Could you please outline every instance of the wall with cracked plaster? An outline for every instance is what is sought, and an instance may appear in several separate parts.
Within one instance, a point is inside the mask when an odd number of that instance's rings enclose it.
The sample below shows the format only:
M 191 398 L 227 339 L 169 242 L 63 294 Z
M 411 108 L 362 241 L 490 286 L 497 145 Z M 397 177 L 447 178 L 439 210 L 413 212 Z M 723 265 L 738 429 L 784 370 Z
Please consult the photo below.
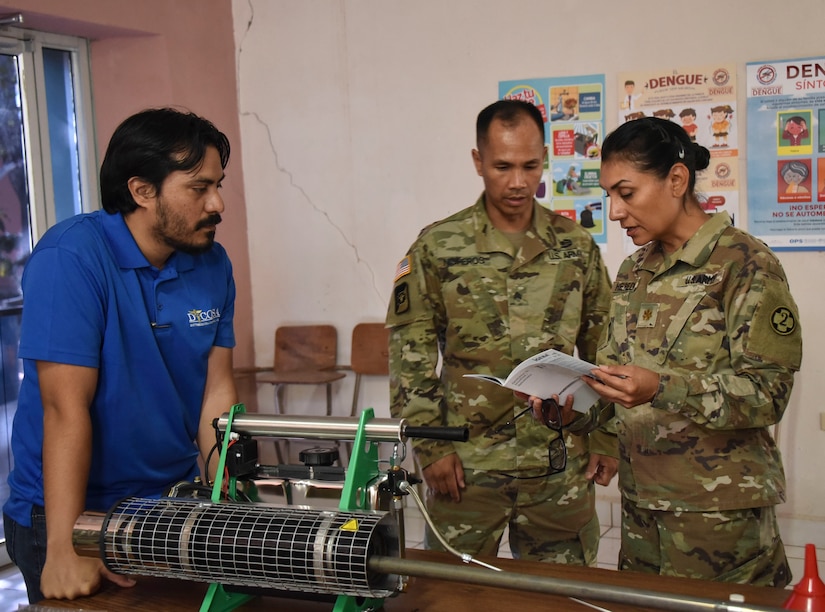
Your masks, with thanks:
M 818 19 L 799 19 L 795 28 L 779 28 L 766 15 L 777 15 L 775 2 L 764 0 L 694 0 L 673 17 L 656 1 L 578 3 L 568 0 L 419 0 L 411 3 L 392 0 L 233 0 L 241 129 L 244 155 L 257 363 L 272 361 L 272 332 L 279 323 L 334 322 L 340 333 L 339 362 L 347 362 L 350 329 L 361 320 L 383 320 L 395 266 L 421 228 L 472 203 L 482 190 L 471 161 L 476 113 L 497 97 L 499 80 L 605 73 L 607 108 L 615 107 L 615 75 L 622 71 L 701 65 L 723 60 L 740 65 L 740 84 L 744 82 L 744 64 L 749 61 L 822 55 Z M 825 347 L 816 341 L 825 331 L 817 315 L 825 296 L 822 282 L 811 283 L 807 271 L 822 268 L 824 253 L 782 253 L 782 258 L 799 304 L 808 340 L 804 362 L 780 436 L 789 480 L 789 501 L 779 512 L 825 521 L 825 497 L 818 472 L 825 459 L 818 414 L 825 389 Z M 610 224 L 606 260 L 614 273 L 623 257 L 620 228 Z M 386 381 L 375 381 L 362 402 L 387 415 Z M 294 407 L 321 409 L 321 391 L 290 395 Z M 794 0 L 794 14 L 821 15 L 821 0 Z M 338 387 L 336 412 L 349 410 L 349 379 Z M 738 115 L 740 133 L 745 133 L 744 115 Z M 260 401 L 272 404 L 268 393 Z

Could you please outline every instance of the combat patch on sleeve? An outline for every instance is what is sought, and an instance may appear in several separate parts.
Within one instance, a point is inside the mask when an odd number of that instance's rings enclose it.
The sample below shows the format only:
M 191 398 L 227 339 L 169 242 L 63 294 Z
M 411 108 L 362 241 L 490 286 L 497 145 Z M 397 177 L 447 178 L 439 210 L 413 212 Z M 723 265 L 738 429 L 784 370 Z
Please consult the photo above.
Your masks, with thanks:
M 400 260 L 397 266 L 393 282 L 397 282 L 401 278 L 407 275 L 411 272 L 411 264 L 409 255 L 404 257 L 404 258 Z
M 770 323 L 773 331 L 781 336 L 786 336 L 791 334 L 796 327 L 796 318 L 793 312 L 788 308 L 784 306 L 781 306 L 774 309 L 771 315 Z
M 777 280 L 768 279 L 764 284 L 762 292 L 750 323 L 750 328 L 745 348 L 746 353 L 766 363 L 775 363 L 798 370 L 801 364 L 802 350 L 802 339 L 801 328 L 796 307 L 783 284 Z
M 408 311 L 410 307 L 410 301 L 408 284 L 405 282 L 394 287 L 394 310 L 396 315 L 402 314 Z

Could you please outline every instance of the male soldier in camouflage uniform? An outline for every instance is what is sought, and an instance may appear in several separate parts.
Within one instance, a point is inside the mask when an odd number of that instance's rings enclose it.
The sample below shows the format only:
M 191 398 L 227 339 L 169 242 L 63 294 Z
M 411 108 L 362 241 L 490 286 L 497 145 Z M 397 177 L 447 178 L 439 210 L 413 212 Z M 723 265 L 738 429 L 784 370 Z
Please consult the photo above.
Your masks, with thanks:
M 604 398 L 614 402 L 620 451 L 619 482 L 623 502 L 621 568 L 660 574 L 777 586 L 786 586 L 791 577 L 776 522 L 774 506 L 785 499 L 785 482 L 780 455 L 769 429 L 784 413 L 801 359 L 802 338 L 797 311 L 782 268 L 774 254 L 761 242 L 733 226 L 727 212 L 710 216 L 702 210 L 693 191 L 695 172 L 708 166 L 709 154 L 673 122 L 646 118 L 623 125 L 604 141 L 601 180 L 610 197 L 610 217 L 620 222 L 638 245 L 648 243 L 623 263 L 617 275 L 605 343 L 598 350 L 599 380 L 589 382 Z
M 580 416 L 564 430 L 568 457 L 566 471 L 548 476 L 548 447 L 558 433 L 527 417 L 508 423 L 523 406 L 509 390 L 462 375 L 474 372 L 504 377 L 521 361 L 550 347 L 571 354 L 577 348 L 582 359 L 593 360 L 609 306 L 609 280 L 598 249 L 590 235 L 573 221 L 539 206 L 534 198 L 547 156 L 542 116 L 533 104 L 510 100 L 497 102 L 480 112 L 477 122 L 477 148 L 472 154 L 477 171 L 484 181 L 485 191 L 474 205 L 424 229 L 398 266 L 387 322 L 392 329 L 390 343 L 391 412 L 415 425 L 469 426 L 470 442 L 418 441 L 412 443 L 428 489 L 428 509 L 436 524 L 452 546 L 465 553 L 495 555 L 505 528 L 509 525 L 511 550 L 516 557 L 555 562 L 594 564 L 599 535 L 594 506 L 594 486 L 585 473 L 589 459 L 587 429 L 591 427 L 590 417 Z

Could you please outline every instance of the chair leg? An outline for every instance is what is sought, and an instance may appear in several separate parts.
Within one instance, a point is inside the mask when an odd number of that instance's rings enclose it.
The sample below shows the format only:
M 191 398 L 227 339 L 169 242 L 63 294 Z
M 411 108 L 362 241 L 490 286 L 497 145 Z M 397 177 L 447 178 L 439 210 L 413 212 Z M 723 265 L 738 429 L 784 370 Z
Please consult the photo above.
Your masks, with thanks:
M 357 414 L 357 408 L 360 391 L 361 377 L 361 373 L 356 373 L 354 381 L 353 398 L 350 417 L 355 417 Z M 347 466 L 352 453 L 353 441 L 347 441 L 345 445 L 347 460 Z
M 326 413 L 327 417 L 332 416 L 332 383 L 326 383 Z M 339 462 L 341 461 L 340 457 L 341 453 L 341 449 L 340 440 L 335 440 L 335 447 L 339 454 Z
M 279 416 L 283 414 L 281 400 L 281 392 L 284 385 L 276 384 L 274 386 L 274 401 L 275 413 Z M 281 444 L 282 440 L 279 439 L 273 439 L 277 460 L 279 465 L 285 464 Z M 287 460 L 289 457 L 289 444 L 288 440 L 283 440 L 286 445 L 286 452 Z

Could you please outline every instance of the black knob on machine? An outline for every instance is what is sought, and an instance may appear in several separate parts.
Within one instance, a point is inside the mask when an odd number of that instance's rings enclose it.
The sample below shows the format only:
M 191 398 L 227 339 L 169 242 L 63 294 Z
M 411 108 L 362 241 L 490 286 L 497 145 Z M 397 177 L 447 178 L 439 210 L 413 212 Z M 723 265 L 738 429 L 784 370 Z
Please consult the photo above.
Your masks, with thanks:
M 338 449 L 315 447 L 316 448 L 305 449 L 299 453 L 299 460 L 306 466 L 332 466 L 339 457 Z

